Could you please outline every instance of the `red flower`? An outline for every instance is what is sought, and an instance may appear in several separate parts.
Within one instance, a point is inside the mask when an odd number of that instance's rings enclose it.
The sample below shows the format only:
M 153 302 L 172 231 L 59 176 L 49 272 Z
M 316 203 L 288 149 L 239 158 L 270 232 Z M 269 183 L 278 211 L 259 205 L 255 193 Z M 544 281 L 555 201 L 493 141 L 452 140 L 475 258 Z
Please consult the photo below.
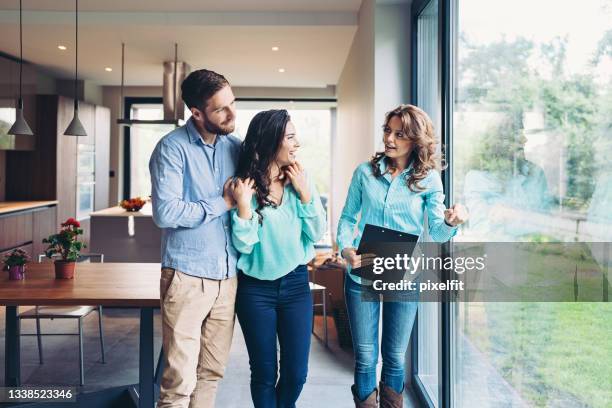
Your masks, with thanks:
M 64 223 L 61 224 L 62 227 L 65 227 L 72 226 L 76 228 L 80 228 L 80 222 L 75 219 L 71 217 L 72 218 L 67 219 Z

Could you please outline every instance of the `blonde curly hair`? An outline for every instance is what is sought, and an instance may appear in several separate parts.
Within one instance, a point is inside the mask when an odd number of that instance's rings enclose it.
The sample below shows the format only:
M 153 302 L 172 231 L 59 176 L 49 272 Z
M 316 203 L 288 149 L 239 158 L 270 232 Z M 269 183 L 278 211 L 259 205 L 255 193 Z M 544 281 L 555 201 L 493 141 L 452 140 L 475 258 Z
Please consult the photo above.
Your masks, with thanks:
M 390 120 L 394 117 L 398 117 L 402 124 L 402 130 L 408 137 L 412 145 L 412 150 L 408 162 L 412 164 L 412 170 L 407 180 L 407 184 L 411 191 L 424 190 L 424 187 L 420 186 L 419 182 L 427 177 L 430 170 L 441 170 L 446 167 L 443 156 L 436 154 L 436 147 L 438 143 L 436 139 L 433 124 L 429 116 L 423 110 L 416 106 L 408 104 L 402 104 L 390 112 L 386 113 L 383 128 L 387 126 Z M 384 160 L 387 166 L 387 173 L 395 168 L 391 160 L 386 156 L 384 152 L 377 152 L 370 160 L 372 171 L 375 177 L 379 177 L 383 176 L 378 165 L 381 160 Z

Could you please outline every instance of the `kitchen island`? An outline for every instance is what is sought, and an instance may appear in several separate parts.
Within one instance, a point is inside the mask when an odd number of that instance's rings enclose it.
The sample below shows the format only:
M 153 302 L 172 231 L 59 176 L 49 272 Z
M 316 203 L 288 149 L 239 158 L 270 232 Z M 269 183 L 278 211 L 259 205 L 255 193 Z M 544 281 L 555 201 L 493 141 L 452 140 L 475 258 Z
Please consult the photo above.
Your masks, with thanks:
M 90 248 L 91 252 L 104 254 L 106 262 L 151 262 L 160 263 L 161 231 L 153 222 L 151 204 L 147 203 L 139 212 L 129 212 L 118 206 L 109 208 L 91 213 L 91 229 Z

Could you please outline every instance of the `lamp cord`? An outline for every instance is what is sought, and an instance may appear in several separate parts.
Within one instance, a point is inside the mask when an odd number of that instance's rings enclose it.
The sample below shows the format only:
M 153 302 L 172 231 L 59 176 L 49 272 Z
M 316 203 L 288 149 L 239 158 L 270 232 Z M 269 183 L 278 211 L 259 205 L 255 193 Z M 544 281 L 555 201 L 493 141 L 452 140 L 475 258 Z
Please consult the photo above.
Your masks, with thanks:
M 19 23 L 20 33 L 20 63 L 19 68 L 20 66 L 19 73 L 19 98 L 21 102 L 22 94 L 22 74 L 23 56 L 23 52 L 22 31 L 22 0 L 20 0 L 19 2 L 20 8 L 19 13 L 20 25 Z
M 78 98 L 78 66 L 78 0 L 75 0 L 75 56 L 75 76 L 74 89 L 75 105 Z

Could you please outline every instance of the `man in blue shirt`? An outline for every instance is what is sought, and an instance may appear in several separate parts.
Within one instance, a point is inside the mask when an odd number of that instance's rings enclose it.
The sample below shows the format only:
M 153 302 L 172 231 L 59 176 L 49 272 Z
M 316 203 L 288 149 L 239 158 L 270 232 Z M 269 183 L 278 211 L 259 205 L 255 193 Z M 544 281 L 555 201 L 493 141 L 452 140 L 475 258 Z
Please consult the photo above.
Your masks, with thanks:
M 163 348 L 166 355 L 158 408 L 177 407 L 213 407 L 218 381 L 223 375 L 229 353 L 234 327 L 234 306 L 237 283 L 236 274 L 237 253 L 232 245 L 229 212 L 235 205 L 227 180 L 234 176 L 241 141 L 231 134 L 235 127 L 235 99 L 229 83 L 223 76 L 212 71 L 202 69 L 191 73 L 181 84 L 182 98 L 193 115 L 185 125 L 171 132 L 159 141 L 151 157 L 149 165 L 152 183 L 153 220 L 162 230 L 162 270 L 160 284 Z

